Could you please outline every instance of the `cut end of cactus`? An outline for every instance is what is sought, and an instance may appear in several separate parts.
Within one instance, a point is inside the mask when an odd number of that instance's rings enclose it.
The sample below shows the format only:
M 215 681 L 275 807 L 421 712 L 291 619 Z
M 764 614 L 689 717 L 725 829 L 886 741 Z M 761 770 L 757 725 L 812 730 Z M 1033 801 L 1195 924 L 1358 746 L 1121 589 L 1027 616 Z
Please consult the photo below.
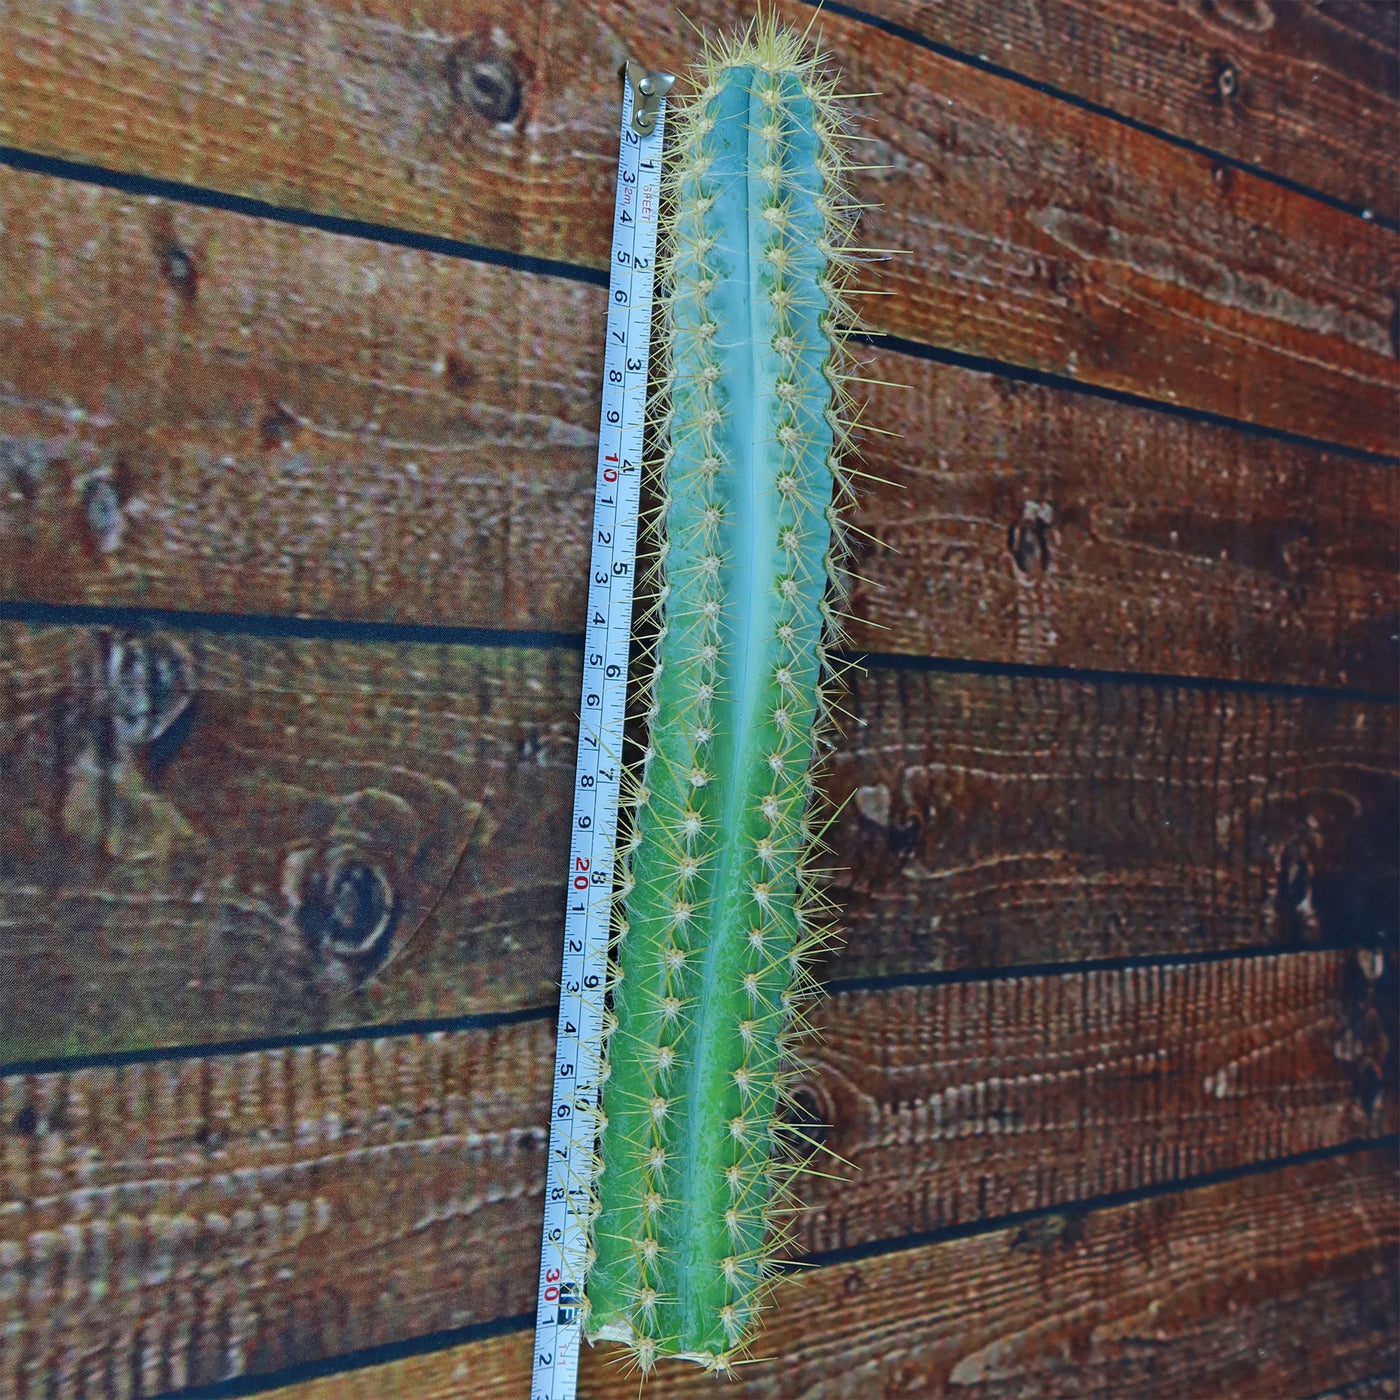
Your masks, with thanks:
M 592 1341 L 612 1341 L 623 1342 L 631 1345 L 636 1339 L 631 1325 L 626 1323 L 614 1323 L 601 1326 L 589 1333 Z

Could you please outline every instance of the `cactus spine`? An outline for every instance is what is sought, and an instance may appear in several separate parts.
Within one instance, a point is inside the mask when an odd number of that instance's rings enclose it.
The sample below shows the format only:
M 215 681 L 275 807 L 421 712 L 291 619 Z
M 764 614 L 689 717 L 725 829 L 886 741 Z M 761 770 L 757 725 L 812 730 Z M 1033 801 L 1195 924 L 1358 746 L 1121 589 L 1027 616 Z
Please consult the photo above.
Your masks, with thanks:
M 804 39 L 762 18 L 743 36 L 707 52 L 693 98 L 674 119 L 664 229 L 662 362 L 654 401 L 659 453 L 654 539 L 658 587 L 645 755 L 631 770 L 633 810 L 614 925 L 616 962 L 587 1296 L 589 1337 L 627 1341 L 643 1372 L 660 1356 L 680 1355 L 724 1371 L 744 1347 L 773 1274 L 799 1154 L 784 1146 L 781 1115 L 802 994 L 814 989 L 803 964 L 831 936 L 824 901 L 813 885 L 814 799 L 811 765 L 825 713 L 826 653 L 844 591 L 839 507 L 849 488 L 838 462 L 850 431 L 840 349 L 852 322 L 841 292 L 850 268 L 851 207 L 841 185 L 844 118 Z

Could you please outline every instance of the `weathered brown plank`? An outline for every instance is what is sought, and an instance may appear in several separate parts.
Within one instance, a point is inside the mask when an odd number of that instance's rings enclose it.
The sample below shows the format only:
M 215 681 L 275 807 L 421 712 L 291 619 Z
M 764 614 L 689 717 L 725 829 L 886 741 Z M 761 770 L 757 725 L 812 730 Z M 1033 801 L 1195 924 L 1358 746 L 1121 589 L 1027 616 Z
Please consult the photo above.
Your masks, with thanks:
M 869 452 L 871 481 L 856 525 L 884 543 L 863 545 L 852 567 L 870 584 L 858 584 L 851 604 L 854 644 L 882 652 L 1335 685 L 1391 692 L 1398 665 L 1400 479 L 1395 470 L 1131 407 L 883 353 L 864 373 L 908 388 L 871 387 L 869 418 L 904 435 Z
M 220 213 L 139 200 L 75 183 L 0 171 L 0 309 L 8 324 L 1 352 L 0 585 L 9 597 L 495 626 L 578 626 L 575 574 L 548 563 L 557 536 L 583 545 L 595 442 L 599 370 L 562 328 L 597 317 L 602 289 Z
M 1051 0 L 1031 8 L 1003 0 L 957 0 L 932 6 L 912 0 L 863 0 L 860 8 L 928 37 L 1242 161 L 1395 219 L 1400 212 L 1400 21 L 1392 4 L 1350 8 L 1359 25 L 1341 7 L 1312 0 L 1246 0 L 1242 4 L 1194 0 L 1170 7 L 1145 0 Z
M 853 91 L 881 91 L 859 103 L 873 138 L 869 161 L 891 167 L 858 175 L 858 197 L 879 206 L 865 220 L 868 243 L 907 250 L 884 268 L 884 330 L 1367 448 L 1396 451 L 1394 297 L 1400 242 L 1377 226 L 1012 82 L 983 73 L 844 17 L 826 14 L 822 30 Z M 646 1 L 596 0 L 588 6 L 537 3 L 506 15 L 475 0 L 454 0 L 419 24 L 385 4 L 269 5 L 126 26 L 117 15 L 35 3 L 14 16 L 14 39 L 0 59 L 7 95 L 0 136 L 32 149 L 202 183 L 291 205 L 364 218 L 602 266 L 607 256 L 617 66 L 625 52 L 645 49 L 655 62 L 683 69 L 695 45 L 681 18 Z M 689 17 L 711 27 L 748 20 L 741 0 L 705 0 Z M 804 26 L 811 8 L 786 0 L 782 11 Z
M 0 1393 L 17 1400 L 128 1400 L 515 1312 L 533 1292 L 526 1224 L 537 1234 L 553 1028 L 540 1021 L 495 1032 L 423 1036 L 0 1080 L 0 1281 Z
M 1115 956 L 1149 947 L 1188 950 L 1295 941 L 1365 939 L 1393 927 L 1400 799 L 1396 775 L 1396 712 L 1392 707 L 1180 688 L 1031 678 L 874 671 L 853 685 L 848 736 L 833 765 L 829 789 L 843 811 L 831 837 L 847 943 L 831 968 L 848 975 Z
M 602 289 L 0 170 L 0 310 L 11 327 L 0 348 L 0 592 L 8 598 L 463 625 L 582 630 L 601 343 L 576 331 L 601 313 Z M 1395 677 L 1400 480 L 1393 468 L 887 352 L 869 353 L 870 390 L 870 418 L 899 437 L 867 436 L 868 483 L 856 526 L 886 547 L 859 539 L 852 644 L 881 651 L 1392 689 Z M 195 268 L 190 295 L 170 280 L 175 251 Z
M 578 693 L 574 652 L 265 641 L 95 629 L 24 630 L 9 624 L 0 651 L 0 1026 L 4 1060 L 123 1046 L 199 1042 L 545 1004 L 556 988 Z M 1397 709 L 1383 705 L 1149 686 L 887 671 L 854 678 L 844 704 L 851 714 L 828 785 L 844 809 L 831 836 L 846 944 L 825 970 L 853 976 L 1298 942 L 1394 939 L 1397 830 Z M 371 931 L 392 889 L 385 962 L 353 950 Z M 136 682 L 132 667 L 164 664 L 173 683 Z
M 1224 1400 L 1308 1395 L 1320 1384 L 1344 1397 L 1394 1394 L 1384 1388 L 1330 1389 L 1340 1377 L 1383 1375 L 1395 1367 L 1397 1217 L 1391 1154 L 1375 1153 L 1355 1160 L 1327 1162 L 1123 1207 L 823 1268 L 784 1288 L 754 1365 L 745 1366 L 726 1393 L 755 1400 L 837 1400 L 1104 1396 L 1119 1400 L 1208 1395 Z M 438 1353 L 276 1389 L 268 1400 L 507 1400 L 528 1387 L 532 1351 L 530 1334 L 520 1332 Z M 581 1393 L 604 1400 L 636 1396 L 637 1380 L 618 1373 L 615 1349 L 599 1347 L 582 1357 Z M 652 1375 L 645 1393 L 669 1400 L 714 1394 L 714 1380 L 671 1362 Z
M 7 624 L 0 647 L 0 1058 L 300 1031 L 543 1002 L 557 988 L 561 899 L 552 858 L 567 832 L 577 657 L 560 651 L 262 641 L 94 630 L 28 632 Z
M 0 1392 L 21 1395 L 20 1376 L 53 1375 L 87 1400 L 123 1391 L 105 1376 L 140 1370 L 150 1390 L 280 1367 L 529 1309 L 538 1219 L 552 1060 L 552 1024 L 544 1019 L 493 1028 L 0 1079 L 0 1294 L 9 1309 L 0 1339 Z M 847 1183 L 811 1180 L 797 1234 L 803 1249 L 874 1243 L 918 1231 L 1062 1205 L 1369 1137 L 1395 1128 L 1395 1098 L 1364 1067 L 1388 1052 L 1377 1004 L 1393 977 L 1344 953 L 1312 953 L 1203 965 L 836 995 L 816 1012 L 821 1041 L 799 1092 L 816 1117 L 830 1117 L 828 1144 L 858 1169 Z M 1080 1220 L 1029 1224 L 1018 1248 L 1048 1248 Z
M 822 1166 L 845 1181 L 816 1177 L 805 1186 L 796 1235 L 803 1251 L 829 1250 L 1160 1184 L 1392 1130 L 1397 1116 L 1384 1082 L 1392 1018 L 1377 1005 L 1391 987 L 1368 959 L 1364 973 L 1350 954 L 1315 953 L 1189 966 L 1081 973 L 837 994 L 814 1014 L 819 1031 L 799 1096 L 814 1121 L 832 1125 L 824 1144 L 852 1167 Z

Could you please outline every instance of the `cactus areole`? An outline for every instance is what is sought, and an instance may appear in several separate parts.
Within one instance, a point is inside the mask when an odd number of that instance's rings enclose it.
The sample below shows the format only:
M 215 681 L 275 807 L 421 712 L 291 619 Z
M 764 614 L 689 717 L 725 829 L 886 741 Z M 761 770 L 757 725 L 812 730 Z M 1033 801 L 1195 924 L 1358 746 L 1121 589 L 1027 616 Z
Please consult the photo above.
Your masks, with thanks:
M 839 368 L 850 317 L 843 299 L 853 216 L 841 185 L 843 120 L 828 79 L 799 36 L 761 19 L 742 37 L 708 52 L 692 98 L 673 120 L 663 227 L 661 360 L 653 389 L 657 514 L 649 529 L 656 576 L 655 641 L 642 663 L 649 738 L 629 776 L 632 813 L 614 914 L 614 973 L 586 1299 L 587 1335 L 626 1342 L 643 1372 L 662 1356 L 681 1356 L 724 1371 L 743 1350 L 774 1273 L 801 1153 L 785 1142 L 784 1105 L 803 995 L 813 989 L 803 964 L 832 934 L 813 876 L 817 820 L 812 764 L 825 714 L 826 654 L 844 589 L 838 509 L 848 488 L 838 462 L 850 426 Z

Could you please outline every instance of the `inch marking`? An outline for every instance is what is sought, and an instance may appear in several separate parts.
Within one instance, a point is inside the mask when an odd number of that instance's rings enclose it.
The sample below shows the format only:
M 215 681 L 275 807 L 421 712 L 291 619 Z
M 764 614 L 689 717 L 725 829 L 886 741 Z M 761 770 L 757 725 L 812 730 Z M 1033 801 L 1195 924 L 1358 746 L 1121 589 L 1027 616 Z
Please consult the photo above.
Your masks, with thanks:
M 612 248 L 594 510 L 555 1070 L 553 1082 L 531 1392 L 532 1400 L 576 1400 L 589 1191 L 597 1130 L 606 977 L 635 563 L 666 94 L 675 80 L 628 60 L 624 85 Z

